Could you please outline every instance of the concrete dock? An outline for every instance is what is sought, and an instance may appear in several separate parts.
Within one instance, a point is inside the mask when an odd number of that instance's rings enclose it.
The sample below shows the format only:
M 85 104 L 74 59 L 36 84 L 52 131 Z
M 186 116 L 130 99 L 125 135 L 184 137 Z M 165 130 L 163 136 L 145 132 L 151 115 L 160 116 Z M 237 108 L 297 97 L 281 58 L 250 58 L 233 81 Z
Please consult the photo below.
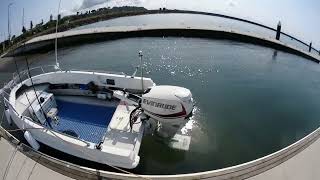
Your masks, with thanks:
M 0 177 L 4 180 L 44 180 L 42 179 L 51 180 L 63 180 L 72 179 L 48 168 L 31 159 L 22 153 L 15 147 L 11 145 L 8 141 L 1 137 L 0 144 Z
M 140 26 L 129 26 L 107 27 L 95 28 L 79 30 L 73 30 L 40 36 L 32 39 L 26 42 L 25 45 L 22 45 L 2 56 L 13 56 L 25 53 L 29 53 L 53 50 L 56 36 L 58 40 L 58 47 L 73 46 L 76 44 L 81 44 L 93 42 L 135 37 L 191 37 L 211 39 L 224 39 L 248 43 L 260 45 L 295 54 L 319 63 L 320 61 L 320 56 L 311 53 L 288 44 L 282 42 L 271 37 L 264 37 L 248 32 L 242 32 L 224 27 L 214 26 L 204 26 L 206 27 L 185 24 L 181 25 L 161 26 L 150 25 Z
M 28 179 L 32 180 L 53 179 L 57 180 L 78 179 L 209 179 L 220 180 L 230 179 L 268 180 L 272 179 L 287 180 L 312 180 L 320 178 L 320 171 L 318 170 L 320 166 L 320 160 L 318 153 L 320 150 L 320 128 L 293 144 L 283 149 L 259 159 L 242 164 L 222 169 L 191 174 L 171 175 L 154 175 L 148 176 L 102 171 L 92 169 L 79 166 L 58 160 L 33 150 L 25 145 L 21 143 L 2 128 L 0 128 L 1 135 L 0 144 L 0 175 L 3 180 Z
M 269 170 L 248 179 L 251 180 L 269 180 L 273 179 L 275 180 L 277 179 L 282 180 L 280 179 L 287 180 L 315 180 L 320 178 L 320 173 L 319 169 L 320 165 L 320 160 L 319 156 L 320 148 L 320 138 L 304 150 L 296 155 L 290 159 L 275 167 Z

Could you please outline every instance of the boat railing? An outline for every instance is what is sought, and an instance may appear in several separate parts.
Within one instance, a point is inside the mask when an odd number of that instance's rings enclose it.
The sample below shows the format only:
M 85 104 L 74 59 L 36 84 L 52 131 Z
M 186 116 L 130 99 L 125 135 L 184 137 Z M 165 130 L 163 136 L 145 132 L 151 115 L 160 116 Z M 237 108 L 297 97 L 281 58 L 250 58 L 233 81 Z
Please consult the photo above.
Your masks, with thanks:
M 8 83 L 4 83 L 4 85 L 2 89 L 0 89 L 0 96 L 3 96 L 6 100 L 10 98 L 10 94 L 12 89 L 17 85 L 27 79 L 28 79 L 30 75 L 32 77 L 41 74 L 53 72 L 62 72 L 62 70 L 55 65 L 47 65 L 43 66 L 38 66 L 16 72 L 13 73 L 13 78 Z M 102 70 L 90 70 L 74 69 L 70 69 L 72 70 L 68 70 L 65 72 L 72 71 L 81 71 L 95 73 L 105 73 L 121 75 L 127 76 L 128 75 L 123 72 L 104 71 Z M 13 107 L 13 106 L 11 107 L 15 110 Z
M 41 66 L 33 67 L 28 70 L 28 69 L 20 71 L 19 73 L 15 72 L 13 74 L 13 80 L 15 84 L 13 85 L 15 85 L 29 78 L 29 73 L 31 77 L 32 77 L 40 74 L 52 72 L 62 71 L 59 67 L 59 70 L 56 65 L 48 65 L 44 66 Z M 123 72 L 109 71 L 97 70 L 93 70 L 75 69 L 69 69 L 71 70 L 66 70 L 66 72 L 71 71 L 82 71 L 94 73 L 101 73 L 114 74 L 127 76 L 127 74 Z
M 60 70 L 55 68 L 55 65 L 49 65 L 45 66 L 41 66 L 33 67 L 28 70 L 23 70 L 18 72 L 20 73 L 14 72 L 13 75 L 13 79 L 6 83 L 4 83 L 4 85 L 0 91 L 0 96 L 2 96 L 3 102 L 6 106 L 12 110 L 17 116 L 21 116 L 16 110 L 14 106 L 12 105 L 11 104 L 9 100 L 11 91 L 14 87 L 23 81 L 29 78 L 29 71 L 31 76 L 39 75 L 36 73 L 35 72 L 40 70 L 40 73 L 38 74 L 43 73 L 49 72 L 62 71 Z M 33 72 L 33 74 L 30 73 Z
M 11 110 L 18 116 L 20 116 L 20 115 L 17 111 L 10 103 L 8 99 L 4 96 L 3 97 L 3 101 L 5 106 L 6 106 Z
M 111 71 L 97 70 L 90 70 L 76 69 L 71 69 L 67 71 L 81 71 L 90 72 L 94 74 L 95 73 L 102 73 L 111 74 L 122 75 L 127 76 L 127 74 L 123 72 Z
M 58 71 L 62 72 L 64 70 L 62 70 L 55 65 L 48 65 L 44 66 L 40 66 L 34 67 L 27 69 L 18 72 L 14 72 L 13 75 L 13 79 L 3 86 L 7 89 L 11 89 L 16 85 L 29 78 L 29 74 L 32 77 L 40 74 L 52 72 L 56 72 Z M 75 71 L 81 71 L 93 73 L 93 74 L 98 73 L 114 74 L 119 75 L 128 76 L 126 73 L 122 72 L 111 71 L 97 70 L 91 70 L 85 69 L 87 70 L 81 69 L 71 69 L 69 70 L 65 70 L 66 72 Z
M 2 89 L 0 89 L 0 95 L 7 98 L 10 96 L 10 92 L 7 91 L 11 91 L 10 90 L 7 85 L 6 83 Z
M 29 73 L 31 77 L 41 74 L 46 73 L 52 72 L 61 71 L 61 69 L 58 69 L 56 65 L 47 65 L 45 66 L 38 66 L 23 70 L 18 73 L 19 72 L 14 72 L 13 75 L 13 80 L 15 80 L 19 82 L 25 80 L 29 78 Z

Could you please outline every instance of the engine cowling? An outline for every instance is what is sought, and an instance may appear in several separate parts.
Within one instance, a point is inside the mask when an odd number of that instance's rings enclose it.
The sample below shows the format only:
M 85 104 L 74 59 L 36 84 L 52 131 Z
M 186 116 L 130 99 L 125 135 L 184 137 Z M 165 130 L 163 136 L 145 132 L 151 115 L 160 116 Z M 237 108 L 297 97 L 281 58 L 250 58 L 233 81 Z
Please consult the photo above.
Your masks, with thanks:
M 167 86 L 164 85 L 160 86 L 155 86 L 151 88 L 148 92 L 142 95 L 141 106 L 145 114 L 162 123 L 179 124 L 185 122 L 185 119 L 191 115 L 194 106 L 192 96 L 190 90 L 182 87 L 174 86 Z

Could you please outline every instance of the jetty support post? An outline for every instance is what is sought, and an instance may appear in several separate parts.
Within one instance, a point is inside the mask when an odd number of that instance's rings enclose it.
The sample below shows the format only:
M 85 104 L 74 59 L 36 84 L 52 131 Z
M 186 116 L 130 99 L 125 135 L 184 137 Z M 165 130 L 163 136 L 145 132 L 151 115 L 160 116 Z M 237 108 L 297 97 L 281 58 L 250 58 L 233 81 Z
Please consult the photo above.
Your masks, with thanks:
M 309 52 L 311 52 L 312 48 L 312 42 L 310 42 L 309 47 Z
M 276 39 L 276 40 L 280 40 L 281 28 L 281 22 L 279 21 L 277 26 Z

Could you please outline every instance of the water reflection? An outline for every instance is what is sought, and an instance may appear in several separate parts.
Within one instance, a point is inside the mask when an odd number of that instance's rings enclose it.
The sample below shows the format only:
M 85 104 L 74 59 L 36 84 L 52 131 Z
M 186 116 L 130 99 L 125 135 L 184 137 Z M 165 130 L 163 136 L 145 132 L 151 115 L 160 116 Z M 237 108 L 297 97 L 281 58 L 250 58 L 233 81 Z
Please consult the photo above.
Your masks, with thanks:
M 272 60 L 276 60 L 278 53 L 277 49 L 276 51 L 275 49 L 272 56 Z

